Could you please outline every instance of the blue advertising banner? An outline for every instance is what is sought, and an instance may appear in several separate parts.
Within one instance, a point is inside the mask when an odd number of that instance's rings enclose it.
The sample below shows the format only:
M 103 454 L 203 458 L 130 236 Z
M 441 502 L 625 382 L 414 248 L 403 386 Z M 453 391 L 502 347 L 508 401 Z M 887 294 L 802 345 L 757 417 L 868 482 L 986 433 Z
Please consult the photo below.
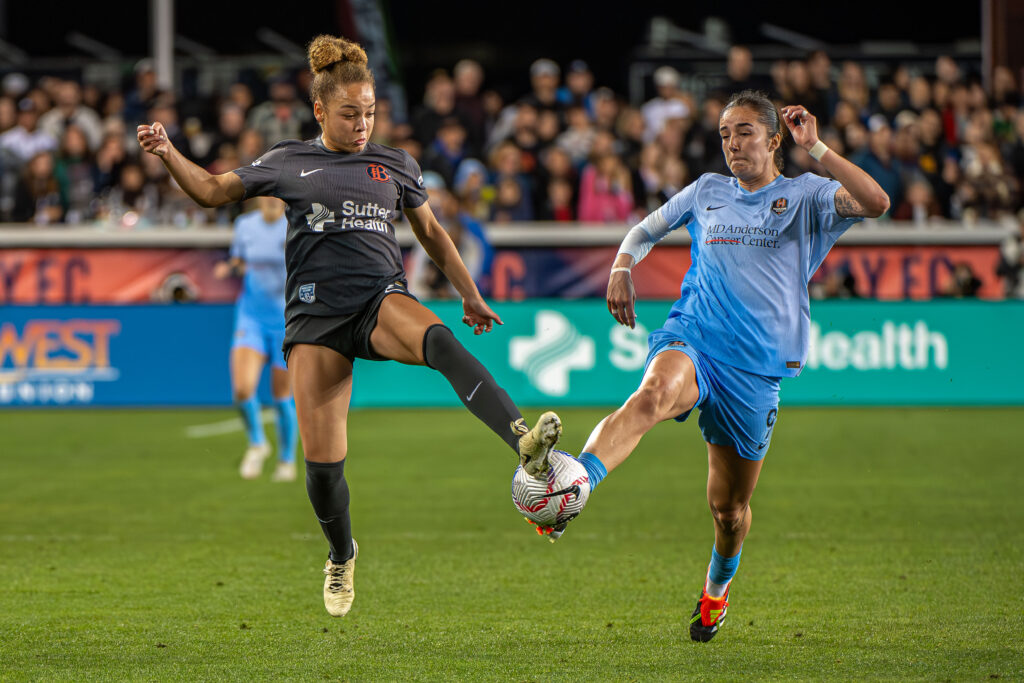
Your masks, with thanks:
M 148 406 L 229 405 L 231 401 L 228 360 L 234 310 L 228 305 L 185 304 L 181 305 L 14 307 L 0 308 L 0 406 Z M 810 352 L 800 378 L 782 380 L 782 399 L 786 405 L 975 405 L 1024 404 L 1024 358 L 1017 352 L 1024 335 L 1024 302 L 947 301 L 887 302 L 856 300 L 813 303 Z M 517 403 L 525 406 L 618 405 L 638 386 L 647 350 L 646 335 L 662 323 L 671 303 L 639 301 L 637 330 L 616 325 L 601 300 L 535 300 L 494 306 L 506 324 L 478 337 L 459 322 L 463 314 L 458 302 L 427 302 L 469 350 L 485 364 Z M 457 406 L 461 403 L 444 378 L 433 370 L 390 362 L 357 361 L 352 406 Z

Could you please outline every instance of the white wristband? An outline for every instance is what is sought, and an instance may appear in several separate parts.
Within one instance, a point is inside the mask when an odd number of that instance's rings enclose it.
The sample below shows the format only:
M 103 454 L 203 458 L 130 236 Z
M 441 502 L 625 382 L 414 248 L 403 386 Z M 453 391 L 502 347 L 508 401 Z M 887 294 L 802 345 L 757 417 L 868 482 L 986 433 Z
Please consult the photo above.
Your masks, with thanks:
M 815 161 L 820 161 L 829 148 L 825 143 L 820 140 L 807 152 Z
M 621 272 L 631 272 L 631 267 L 615 267 L 610 270 L 610 273 Z

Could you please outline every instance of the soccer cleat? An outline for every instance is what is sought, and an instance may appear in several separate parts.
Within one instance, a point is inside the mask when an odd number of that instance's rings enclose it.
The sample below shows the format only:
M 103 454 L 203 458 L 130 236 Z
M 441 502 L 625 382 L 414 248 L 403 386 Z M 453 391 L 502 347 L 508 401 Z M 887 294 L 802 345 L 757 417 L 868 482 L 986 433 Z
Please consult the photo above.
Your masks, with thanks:
M 240 465 L 239 470 L 241 477 L 245 479 L 254 479 L 259 477 L 262 472 L 263 462 L 270 454 L 270 446 L 266 443 L 249 446 L 244 455 Z
M 352 542 L 354 554 L 347 562 L 335 563 L 328 557 L 324 571 L 326 576 L 324 586 L 324 601 L 327 612 L 333 617 L 343 617 L 348 613 L 354 600 L 354 569 L 355 561 L 358 555 L 358 546 L 354 538 Z
M 539 477 L 549 470 L 548 456 L 558 440 L 562 429 L 561 421 L 554 412 L 548 411 L 541 415 L 534 427 L 520 437 L 519 444 L 520 464 L 528 474 L 534 477 Z
M 567 527 L 568 522 L 564 522 L 553 527 L 549 526 L 543 526 L 533 521 L 528 518 L 524 517 L 524 520 L 529 524 L 535 528 L 537 534 L 542 536 L 547 535 L 551 543 L 556 542 L 562 535 Z
M 699 600 L 690 620 L 690 633 L 692 641 L 707 642 L 712 639 L 725 619 L 727 611 L 729 588 L 721 598 L 713 598 L 706 592 L 706 585 L 702 590 Z
M 276 482 L 288 482 L 295 481 L 296 477 L 296 465 L 292 462 L 278 462 L 278 463 L 271 477 L 271 481 Z

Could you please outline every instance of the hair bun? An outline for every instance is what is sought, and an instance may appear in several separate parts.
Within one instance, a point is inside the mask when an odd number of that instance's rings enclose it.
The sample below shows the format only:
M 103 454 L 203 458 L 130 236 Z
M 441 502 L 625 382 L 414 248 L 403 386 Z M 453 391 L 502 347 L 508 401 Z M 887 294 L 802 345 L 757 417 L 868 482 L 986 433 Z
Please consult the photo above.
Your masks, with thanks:
M 348 62 L 364 65 L 368 63 L 367 55 L 361 46 L 354 42 L 341 38 L 324 34 L 316 37 L 311 41 L 308 50 L 309 65 L 313 74 L 317 74 L 327 69 L 337 62 Z

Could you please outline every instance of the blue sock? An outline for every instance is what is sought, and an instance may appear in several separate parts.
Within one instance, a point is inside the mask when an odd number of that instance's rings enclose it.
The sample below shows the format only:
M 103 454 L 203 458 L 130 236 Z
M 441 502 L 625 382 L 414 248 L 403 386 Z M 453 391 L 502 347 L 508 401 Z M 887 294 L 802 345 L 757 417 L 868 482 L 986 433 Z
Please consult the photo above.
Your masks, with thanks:
M 260 405 L 257 397 L 254 395 L 249 398 L 236 404 L 241 413 L 250 445 L 261 445 L 265 443 L 266 439 L 263 429 L 260 413 Z
M 721 556 L 713 545 L 711 560 L 708 572 L 708 580 L 713 583 L 724 585 L 728 583 L 736 573 L 739 564 L 742 548 L 735 556 L 727 558 Z
M 297 420 L 295 404 L 292 396 L 282 400 L 274 401 L 277 415 L 278 443 L 279 462 L 290 463 L 294 462 L 297 440 Z
M 597 456 L 590 453 L 585 452 L 580 455 L 578 459 L 587 471 L 591 490 L 592 492 L 607 474 L 607 470 L 605 466 Z

